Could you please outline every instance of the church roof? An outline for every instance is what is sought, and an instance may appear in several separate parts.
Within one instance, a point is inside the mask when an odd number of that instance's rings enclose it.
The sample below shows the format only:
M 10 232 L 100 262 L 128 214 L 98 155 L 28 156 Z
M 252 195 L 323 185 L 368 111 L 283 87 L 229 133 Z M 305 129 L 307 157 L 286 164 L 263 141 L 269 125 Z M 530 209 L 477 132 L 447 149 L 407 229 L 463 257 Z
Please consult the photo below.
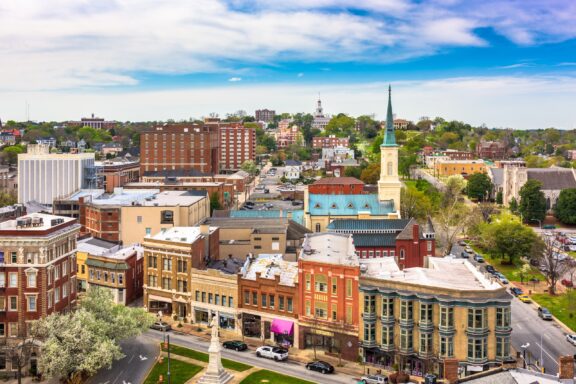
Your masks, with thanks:
M 380 202 L 377 195 L 373 194 L 332 195 L 327 195 L 309 194 L 309 213 L 313 216 L 356 216 L 360 212 L 370 212 L 371 215 L 387 215 L 394 212 L 394 204 L 392 200 Z
M 334 220 L 328 225 L 327 229 L 330 231 L 345 231 L 349 232 L 362 231 L 381 231 L 385 230 L 387 231 L 392 230 L 398 232 L 403 230 L 409 222 L 409 219 L 383 219 L 379 220 L 369 219 L 337 219 L 339 220 Z
M 396 234 L 364 234 L 354 233 L 353 236 L 353 240 L 355 247 L 394 247 L 396 243 Z
M 357 179 L 353 177 L 328 177 L 317 180 L 312 184 L 314 185 L 333 185 L 335 184 L 340 185 L 365 185 L 362 181 Z
M 531 168 L 527 169 L 527 175 L 528 179 L 534 179 L 542 182 L 542 190 L 558 190 L 576 188 L 576 179 L 572 169 L 566 168 L 557 168 Z
M 389 94 L 387 111 L 387 115 L 385 133 L 383 142 L 381 146 L 396 146 L 396 141 L 394 127 L 391 98 L 391 86 L 389 86 Z

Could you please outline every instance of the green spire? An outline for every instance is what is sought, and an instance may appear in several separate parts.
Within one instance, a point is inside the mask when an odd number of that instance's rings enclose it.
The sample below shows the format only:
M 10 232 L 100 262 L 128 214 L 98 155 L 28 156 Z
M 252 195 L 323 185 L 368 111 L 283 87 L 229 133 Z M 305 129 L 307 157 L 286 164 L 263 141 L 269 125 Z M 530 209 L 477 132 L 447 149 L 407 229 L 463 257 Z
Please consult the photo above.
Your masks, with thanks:
M 387 111 L 386 127 L 385 132 L 384 138 L 382 146 L 396 146 L 395 132 L 394 129 L 393 118 L 391 98 L 391 87 L 389 84 L 389 95 Z

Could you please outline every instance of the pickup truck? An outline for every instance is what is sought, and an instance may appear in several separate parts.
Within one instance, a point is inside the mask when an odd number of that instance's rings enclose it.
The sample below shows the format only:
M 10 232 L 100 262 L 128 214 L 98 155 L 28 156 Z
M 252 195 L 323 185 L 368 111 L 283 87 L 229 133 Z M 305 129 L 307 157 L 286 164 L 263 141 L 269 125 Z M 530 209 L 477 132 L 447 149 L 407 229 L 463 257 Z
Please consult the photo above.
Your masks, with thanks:
M 268 346 L 262 346 L 257 349 L 256 352 L 257 357 L 262 357 L 272 359 L 276 361 L 283 361 L 288 359 L 288 351 L 284 349 L 278 347 Z

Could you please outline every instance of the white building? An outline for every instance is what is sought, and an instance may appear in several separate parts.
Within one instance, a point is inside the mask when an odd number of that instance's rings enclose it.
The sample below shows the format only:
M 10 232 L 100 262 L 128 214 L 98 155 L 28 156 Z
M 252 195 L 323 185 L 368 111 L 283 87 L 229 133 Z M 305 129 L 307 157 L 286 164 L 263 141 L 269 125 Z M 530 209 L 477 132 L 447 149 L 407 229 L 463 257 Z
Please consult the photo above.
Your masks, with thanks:
M 317 107 L 315 112 L 313 116 L 312 128 L 316 128 L 322 130 L 320 131 L 324 131 L 326 127 L 331 119 L 332 118 L 328 115 L 324 115 L 323 110 L 323 109 L 320 98 L 317 102 Z
M 29 145 L 27 153 L 18 155 L 18 203 L 26 203 L 32 201 L 45 205 L 52 205 L 55 198 L 69 195 L 82 188 L 93 188 L 91 182 L 95 176 L 95 169 L 94 165 L 95 159 L 94 153 L 66 154 L 49 154 L 49 146 L 43 145 Z

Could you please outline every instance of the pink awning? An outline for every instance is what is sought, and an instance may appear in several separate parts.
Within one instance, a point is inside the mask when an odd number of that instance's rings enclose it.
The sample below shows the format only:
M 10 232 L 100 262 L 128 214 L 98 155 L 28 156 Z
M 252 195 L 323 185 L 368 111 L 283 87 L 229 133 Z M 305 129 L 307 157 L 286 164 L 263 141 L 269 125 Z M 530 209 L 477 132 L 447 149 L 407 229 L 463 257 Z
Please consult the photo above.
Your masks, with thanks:
M 294 323 L 290 321 L 278 319 L 274 319 L 272 322 L 271 327 L 271 332 L 275 333 L 276 334 L 281 334 L 292 335 L 293 333 Z

